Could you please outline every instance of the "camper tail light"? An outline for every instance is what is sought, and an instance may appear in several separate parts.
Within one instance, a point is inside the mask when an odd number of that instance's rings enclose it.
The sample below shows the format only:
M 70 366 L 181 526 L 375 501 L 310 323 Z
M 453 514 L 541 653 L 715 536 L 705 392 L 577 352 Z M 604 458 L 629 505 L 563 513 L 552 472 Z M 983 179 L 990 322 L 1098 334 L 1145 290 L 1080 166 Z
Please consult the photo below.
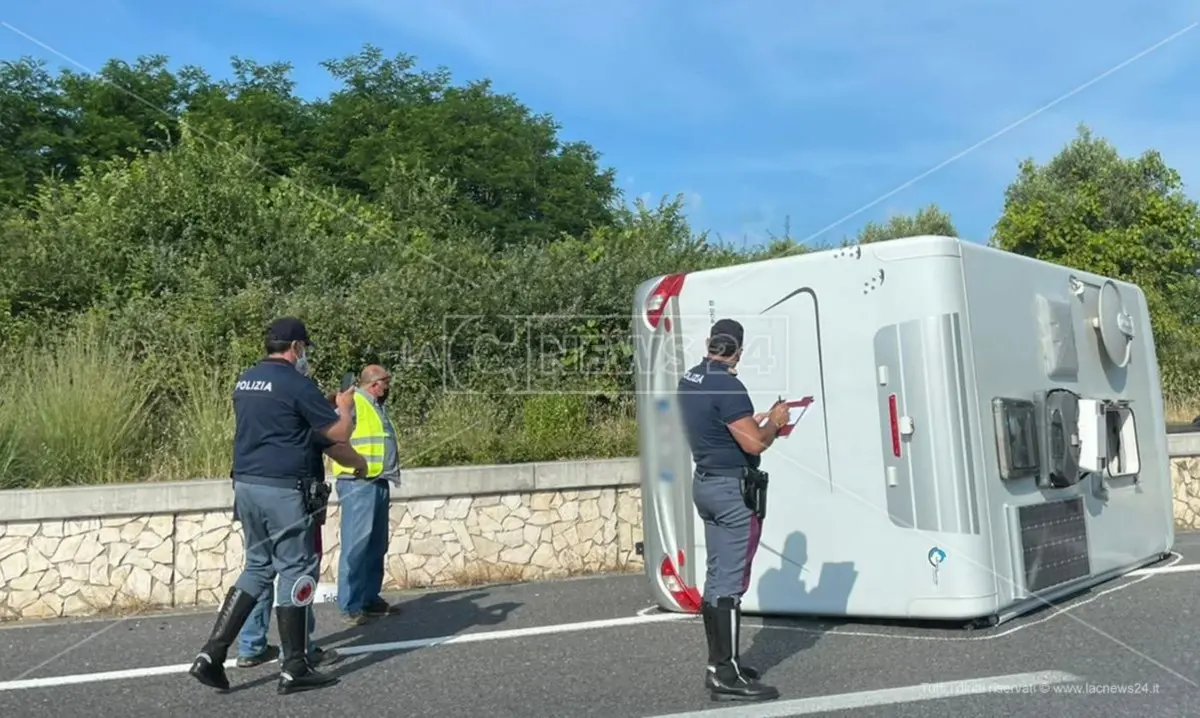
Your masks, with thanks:
M 681 293 L 685 275 L 681 273 L 668 275 L 661 280 L 646 300 L 646 320 L 652 328 L 657 328 L 667 305 L 670 300 Z M 666 330 L 670 330 L 669 318 L 663 322 Z
M 664 556 L 660 568 L 660 575 L 666 589 L 684 612 L 691 613 L 700 613 L 701 596 L 696 588 L 687 586 L 680 576 L 675 566 L 672 562 L 670 556 Z M 684 555 L 681 549 L 678 554 L 680 569 L 684 564 Z
M 891 438 L 893 455 L 898 458 L 901 456 L 900 421 L 898 412 L 897 397 L 894 393 L 889 395 L 888 402 Z

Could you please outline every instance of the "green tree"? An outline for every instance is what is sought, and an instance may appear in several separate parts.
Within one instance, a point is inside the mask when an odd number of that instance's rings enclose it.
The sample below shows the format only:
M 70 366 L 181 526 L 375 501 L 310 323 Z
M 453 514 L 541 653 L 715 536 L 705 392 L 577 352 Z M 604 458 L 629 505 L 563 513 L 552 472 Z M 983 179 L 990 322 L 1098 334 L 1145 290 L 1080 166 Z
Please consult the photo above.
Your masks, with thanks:
M 191 67 L 177 75 L 168 70 L 166 57 L 159 55 L 141 57 L 132 65 L 119 60 L 110 60 L 94 75 L 63 70 L 56 77 L 47 70 L 44 61 L 27 58 L 0 64 L 0 207 L 17 204 L 32 196 L 38 184 L 50 175 L 69 180 L 77 179 L 85 166 L 115 158 L 129 159 L 142 152 L 169 149 L 178 138 L 178 117 L 204 74 Z
M 295 94 L 295 82 L 291 77 L 292 65 L 280 62 L 264 65 L 236 56 L 231 59 L 233 79 L 215 82 L 200 68 L 184 67 L 179 75 L 189 88 L 185 119 L 201 135 L 220 139 L 249 138 L 256 148 L 255 159 L 265 170 L 278 175 L 305 176 L 307 181 L 328 179 L 304 174 L 306 166 L 314 164 L 311 155 L 317 145 L 312 139 L 317 127 L 313 107 Z
M 612 204 L 618 197 L 613 170 L 598 168 L 599 154 L 585 142 L 559 143 L 558 126 L 549 115 L 535 115 L 514 97 L 493 93 L 488 80 L 453 87 L 448 70 L 417 71 L 415 58 L 402 54 L 387 59 L 379 48 L 367 44 L 359 54 L 322 64 L 342 86 L 327 99 L 313 105 L 318 117 L 313 161 L 338 185 L 369 197 L 377 195 L 392 160 L 441 174 L 455 181 L 455 209 L 464 220 L 493 235 L 498 246 L 543 242 L 563 234 L 577 236 L 612 219 Z
M 108 60 L 95 75 L 63 69 L 56 83 L 71 123 L 63 141 L 63 150 L 70 157 L 65 175 L 73 179 L 84 166 L 116 158 L 131 158 L 142 152 L 167 149 L 172 146 L 178 134 L 177 118 L 190 97 L 192 88 L 168 69 L 168 58 L 162 55 L 139 57 L 132 65 L 117 59 Z
M 1006 191 L 1003 212 L 995 227 L 992 245 L 1013 252 L 1130 281 L 1141 286 L 1146 295 L 1167 394 L 1194 396 L 1198 386 L 1196 354 L 1200 319 L 1200 287 L 1196 278 L 1200 267 L 1200 207 L 1184 193 L 1181 177 L 1156 151 L 1148 151 L 1137 157 L 1123 158 L 1112 145 L 1081 125 L 1075 138 L 1043 166 L 1028 159 L 1021 163 L 1018 176 Z
M 448 70 L 418 71 L 414 57 L 401 54 L 389 59 L 377 48 L 367 44 L 359 54 L 322 63 L 340 86 L 328 97 L 308 102 L 295 94 L 289 63 L 260 64 L 237 56 L 232 59 L 233 79 L 216 82 L 202 69 L 188 65 L 172 73 L 165 55 L 144 56 L 131 63 L 110 59 L 95 76 L 65 70 L 53 77 L 42 62 L 28 59 L 0 66 L 0 205 L 13 205 L 30 197 L 39 182 L 52 173 L 73 181 L 87 165 L 115 158 L 129 159 L 141 153 L 168 149 L 178 143 L 183 122 L 200 135 L 220 141 L 227 152 L 251 140 L 256 161 L 264 170 L 321 186 L 330 184 L 373 201 L 383 196 L 397 166 L 446 178 L 451 184 L 451 209 L 460 220 L 491 236 L 494 247 L 547 242 L 563 235 L 576 236 L 613 221 L 618 194 L 613 170 L 599 167 L 600 154 L 587 143 L 559 141 L 559 125 L 548 115 L 536 114 L 512 96 L 494 93 L 487 79 L 454 86 Z
M 45 69 L 44 64 L 26 58 L 13 62 L 0 62 L 0 206 L 12 205 L 30 194 L 45 175 L 62 171 L 69 162 L 64 152 L 63 141 L 70 129 L 70 120 L 53 76 Z
M 856 237 L 855 242 L 863 244 L 914 236 L 933 235 L 956 237 L 957 231 L 949 214 L 943 211 L 934 204 L 919 209 L 915 215 L 893 215 L 884 223 L 870 222 L 863 227 Z

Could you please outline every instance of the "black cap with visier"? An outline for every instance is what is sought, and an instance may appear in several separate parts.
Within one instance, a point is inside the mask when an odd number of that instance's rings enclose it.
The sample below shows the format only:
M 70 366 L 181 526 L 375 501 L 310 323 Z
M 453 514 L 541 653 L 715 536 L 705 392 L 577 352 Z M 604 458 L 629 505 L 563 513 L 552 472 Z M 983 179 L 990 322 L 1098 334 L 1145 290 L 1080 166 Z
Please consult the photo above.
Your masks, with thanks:
M 275 341 L 290 342 L 299 341 L 308 346 L 314 346 L 310 339 L 303 321 L 295 317 L 281 317 L 272 322 L 268 328 L 266 337 L 267 341 Z

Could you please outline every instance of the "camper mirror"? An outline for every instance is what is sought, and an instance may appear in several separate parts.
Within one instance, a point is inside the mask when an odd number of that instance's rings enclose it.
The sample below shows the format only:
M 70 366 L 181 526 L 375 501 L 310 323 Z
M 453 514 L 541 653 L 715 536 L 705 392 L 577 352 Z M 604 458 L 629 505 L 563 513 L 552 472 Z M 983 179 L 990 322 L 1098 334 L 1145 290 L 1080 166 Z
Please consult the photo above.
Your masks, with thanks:
M 1008 481 L 1038 475 L 1041 467 L 1039 442 L 1037 432 L 1036 409 L 1034 401 L 1014 398 L 994 398 L 992 402 L 994 425 L 1000 474 L 1002 479 Z
M 1137 439 L 1136 420 L 1133 410 L 1126 403 L 1108 403 L 1105 408 L 1105 433 L 1107 440 L 1107 457 L 1106 466 L 1108 476 L 1114 478 L 1136 476 L 1140 473 L 1140 458 Z
M 1140 472 L 1140 456 L 1138 448 L 1135 414 L 1128 403 L 1091 399 L 1079 401 L 1079 431 L 1081 442 L 1080 467 L 1086 471 L 1102 473 L 1111 478 L 1137 476 Z

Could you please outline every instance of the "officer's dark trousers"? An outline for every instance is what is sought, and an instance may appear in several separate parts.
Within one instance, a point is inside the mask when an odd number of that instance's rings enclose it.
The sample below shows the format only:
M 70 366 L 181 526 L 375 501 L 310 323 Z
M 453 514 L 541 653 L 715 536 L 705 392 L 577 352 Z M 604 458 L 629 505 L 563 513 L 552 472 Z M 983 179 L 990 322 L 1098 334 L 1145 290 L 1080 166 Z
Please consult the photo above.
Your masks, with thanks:
M 278 604 L 282 606 L 307 606 L 314 599 L 319 558 L 314 549 L 314 520 L 306 511 L 302 494 L 299 489 L 235 482 L 235 499 L 244 534 L 245 552 L 245 566 L 235 585 L 253 596 L 260 596 L 271 588 L 277 573 L 279 577 Z
M 693 501 L 704 524 L 707 553 L 707 571 L 703 596 L 706 603 L 715 606 L 719 598 L 728 597 L 739 601 L 748 587 L 753 558 L 758 546 L 761 530 L 759 519 L 746 505 L 741 492 L 740 478 L 732 475 L 716 476 L 696 471 L 693 480 Z

